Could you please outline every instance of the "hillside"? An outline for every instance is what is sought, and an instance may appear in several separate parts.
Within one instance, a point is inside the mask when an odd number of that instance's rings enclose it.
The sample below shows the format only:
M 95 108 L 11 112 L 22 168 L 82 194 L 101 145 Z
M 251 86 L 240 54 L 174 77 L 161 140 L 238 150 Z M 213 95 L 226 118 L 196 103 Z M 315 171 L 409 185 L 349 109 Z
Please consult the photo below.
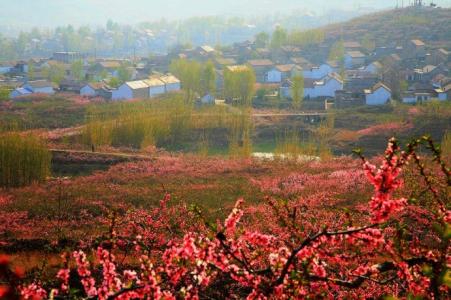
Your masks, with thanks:
M 446 44 L 441 46 L 450 46 L 451 26 L 451 9 L 447 8 L 431 8 L 427 7 L 419 9 L 410 7 L 401 9 L 389 10 L 363 16 L 354 19 L 350 21 L 330 25 L 324 28 L 326 35 L 329 40 L 336 40 L 342 36 L 344 40 L 360 40 L 364 34 L 370 34 L 375 40 L 377 45 L 388 45 L 393 44 L 400 45 L 404 41 L 415 38 L 421 39 L 427 42 L 433 42 L 432 44 L 439 42 Z

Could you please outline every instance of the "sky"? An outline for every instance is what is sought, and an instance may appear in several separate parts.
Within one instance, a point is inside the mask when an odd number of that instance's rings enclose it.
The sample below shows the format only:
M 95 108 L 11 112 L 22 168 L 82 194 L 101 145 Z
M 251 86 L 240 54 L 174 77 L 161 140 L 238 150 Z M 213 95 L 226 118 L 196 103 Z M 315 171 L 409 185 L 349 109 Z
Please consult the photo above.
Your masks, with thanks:
M 199 16 L 221 15 L 228 16 L 254 16 L 278 13 L 289 13 L 296 10 L 318 14 L 322 14 L 334 9 L 349 10 L 362 10 L 379 9 L 395 7 L 397 0 L 316 0 L 312 1 L 302 0 L 0 0 L 0 26 L 27 28 L 36 27 L 52 27 L 70 24 L 77 26 L 82 25 L 103 25 L 109 19 L 125 24 L 133 24 L 145 21 L 152 21 L 162 19 L 178 19 Z M 444 6 L 451 6 L 451 0 L 436 0 L 435 2 Z M 410 0 L 403 0 L 407 3 Z

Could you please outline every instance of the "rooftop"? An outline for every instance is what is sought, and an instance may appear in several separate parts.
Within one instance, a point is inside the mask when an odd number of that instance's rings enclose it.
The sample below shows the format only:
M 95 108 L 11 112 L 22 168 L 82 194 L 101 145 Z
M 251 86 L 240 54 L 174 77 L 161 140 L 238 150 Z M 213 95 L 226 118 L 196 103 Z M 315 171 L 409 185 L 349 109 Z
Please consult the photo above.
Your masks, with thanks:
M 256 59 L 254 60 L 249 60 L 248 62 L 251 66 L 255 67 L 256 66 L 271 66 L 275 64 L 270 60 L 268 59 Z
M 365 56 L 362 52 L 358 51 L 348 51 L 347 54 L 353 58 L 364 58 Z
M 425 46 L 425 43 L 422 41 L 418 39 L 414 39 L 410 41 L 416 46 Z

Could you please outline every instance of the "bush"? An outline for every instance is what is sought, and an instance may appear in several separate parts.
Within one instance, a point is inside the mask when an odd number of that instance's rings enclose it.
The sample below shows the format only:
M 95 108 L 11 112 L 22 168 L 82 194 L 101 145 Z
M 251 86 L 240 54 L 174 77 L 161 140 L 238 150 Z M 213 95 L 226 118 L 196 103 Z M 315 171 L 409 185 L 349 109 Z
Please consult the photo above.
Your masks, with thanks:
M 7 187 L 17 187 L 27 185 L 37 181 L 43 181 L 50 173 L 50 168 L 51 156 L 45 144 L 41 139 L 31 135 L 24 136 L 13 133 L 0 135 L 0 186 Z

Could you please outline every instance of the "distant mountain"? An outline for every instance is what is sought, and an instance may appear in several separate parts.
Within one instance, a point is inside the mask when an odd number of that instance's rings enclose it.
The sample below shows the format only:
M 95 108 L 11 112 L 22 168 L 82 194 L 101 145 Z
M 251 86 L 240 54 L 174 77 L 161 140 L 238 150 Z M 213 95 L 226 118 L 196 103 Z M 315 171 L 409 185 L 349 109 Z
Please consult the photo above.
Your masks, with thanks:
M 389 10 L 362 16 L 346 22 L 334 24 L 324 27 L 326 34 L 329 38 L 336 39 L 343 37 L 344 40 L 360 40 L 364 34 L 369 33 L 376 41 L 377 45 L 394 43 L 398 45 L 404 41 L 412 39 L 421 39 L 425 41 L 431 41 L 444 43 L 451 47 L 451 8 L 435 8 L 425 7 L 420 9 L 411 7 L 409 8 Z

